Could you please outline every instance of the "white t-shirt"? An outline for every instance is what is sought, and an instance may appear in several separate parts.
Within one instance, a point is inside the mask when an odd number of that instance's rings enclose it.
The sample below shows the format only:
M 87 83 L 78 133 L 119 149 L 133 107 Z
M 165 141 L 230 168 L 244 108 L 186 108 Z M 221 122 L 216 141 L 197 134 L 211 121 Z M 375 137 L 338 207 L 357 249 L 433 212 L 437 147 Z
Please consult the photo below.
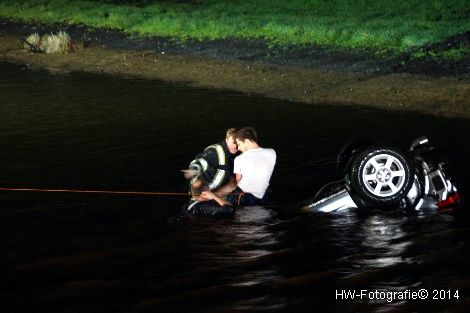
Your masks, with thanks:
M 250 149 L 235 158 L 234 163 L 234 174 L 241 174 L 241 179 L 238 183 L 238 187 L 245 192 L 253 194 L 257 198 L 262 199 L 269 185 L 269 183 L 276 161 L 276 153 L 273 149 L 265 148 L 257 148 L 255 149 Z

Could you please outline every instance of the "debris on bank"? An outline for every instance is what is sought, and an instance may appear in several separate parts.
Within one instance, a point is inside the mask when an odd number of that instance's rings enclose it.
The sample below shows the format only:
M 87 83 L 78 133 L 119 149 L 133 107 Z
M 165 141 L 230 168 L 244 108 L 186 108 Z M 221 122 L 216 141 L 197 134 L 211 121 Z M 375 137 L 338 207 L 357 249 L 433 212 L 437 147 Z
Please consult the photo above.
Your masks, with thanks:
M 35 53 L 58 54 L 65 54 L 73 51 L 73 45 L 70 36 L 66 32 L 61 31 L 57 34 L 46 34 L 41 36 L 37 33 L 33 33 L 26 38 L 21 41 L 21 48 L 29 50 Z

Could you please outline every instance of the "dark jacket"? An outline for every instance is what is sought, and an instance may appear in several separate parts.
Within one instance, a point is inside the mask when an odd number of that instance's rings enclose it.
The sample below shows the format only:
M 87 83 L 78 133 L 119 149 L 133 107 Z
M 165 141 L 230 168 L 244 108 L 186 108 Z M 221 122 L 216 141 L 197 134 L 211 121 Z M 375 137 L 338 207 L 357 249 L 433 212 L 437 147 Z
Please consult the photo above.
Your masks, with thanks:
M 229 182 L 230 178 L 233 174 L 234 159 L 236 155 L 232 155 L 229 151 L 225 141 L 211 145 L 205 148 L 203 152 L 197 155 L 194 160 L 190 163 L 190 167 L 195 167 L 201 169 L 201 174 L 208 183 L 211 191 L 219 188 Z

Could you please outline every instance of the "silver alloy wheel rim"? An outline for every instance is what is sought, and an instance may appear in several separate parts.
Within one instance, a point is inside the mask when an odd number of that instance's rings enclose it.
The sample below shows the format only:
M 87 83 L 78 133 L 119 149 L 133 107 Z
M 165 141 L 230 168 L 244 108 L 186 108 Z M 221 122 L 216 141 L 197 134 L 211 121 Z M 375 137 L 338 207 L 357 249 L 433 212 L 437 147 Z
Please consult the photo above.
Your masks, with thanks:
M 392 196 L 399 192 L 405 183 L 405 168 L 403 163 L 394 156 L 387 154 L 380 154 L 374 156 L 367 161 L 362 172 L 362 179 L 367 190 L 377 197 L 387 197 Z

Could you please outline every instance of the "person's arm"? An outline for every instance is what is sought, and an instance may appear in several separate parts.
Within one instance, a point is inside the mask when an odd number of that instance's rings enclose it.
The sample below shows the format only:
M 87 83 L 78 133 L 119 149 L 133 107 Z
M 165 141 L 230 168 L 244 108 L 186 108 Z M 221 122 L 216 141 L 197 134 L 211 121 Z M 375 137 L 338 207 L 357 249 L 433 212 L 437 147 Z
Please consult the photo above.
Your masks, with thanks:
M 233 171 L 235 175 L 235 179 L 237 184 L 239 183 L 242 177 L 241 171 L 242 172 L 241 166 L 241 162 L 240 159 L 241 155 L 239 156 L 237 156 L 234 161 L 234 169 Z
M 220 206 L 229 205 L 231 205 L 231 203 L 227 201 L 216 195 L 210 191 L 203 191 L 201 195 L 205 198 L 216 201 Z
M 231 193 L 237 186 L 235 175 L 232 175 L 229 180 L 229 182 L 214 192 L 217 196 L 222 197 L 227 195 Z
M 182 170 L 186 179 L 190 179 L 195 176 L 198 176 L 210 169 L 216 164 L 217 160 L 217 153 L 213 147 L 209 145 L 204 151 L 200 153 L 194 158 L 189 165 L 187 170 Z

